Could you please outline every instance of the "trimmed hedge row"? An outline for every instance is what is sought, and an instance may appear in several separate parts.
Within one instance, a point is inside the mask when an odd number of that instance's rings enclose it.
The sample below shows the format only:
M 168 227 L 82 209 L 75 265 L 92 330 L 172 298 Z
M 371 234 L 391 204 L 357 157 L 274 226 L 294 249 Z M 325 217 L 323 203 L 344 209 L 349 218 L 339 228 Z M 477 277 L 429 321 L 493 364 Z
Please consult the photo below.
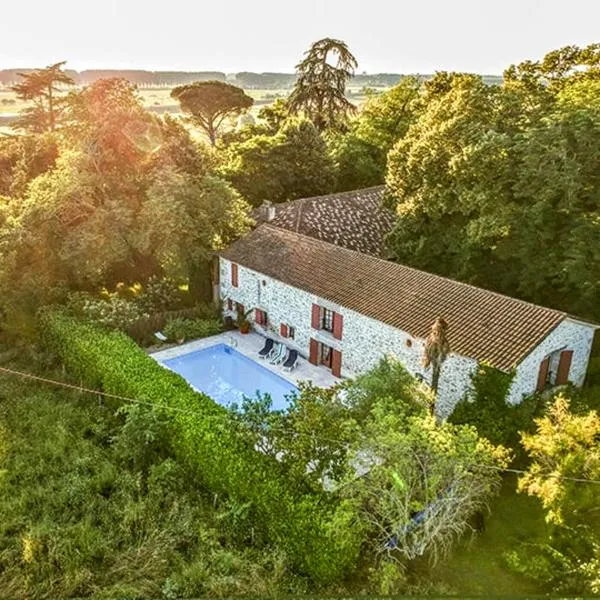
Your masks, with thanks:
M 149 402 L 156 406 L 169 406 L 173 428 L 173 445 L 179 459 L 189 465 L 208 489 L 242 503 L 250 503 L 257 520 L 256 525 L 268 539 L 285 550 L 297 569 L 321 583 L 331 582 L 344 576 L 358 559 L 362 536 L 354 511 L 349 505 L 336 503 L 324 493 L 320 495 L 310 494 L 285 478 L 277 462 L 252 448 L 239 433 L 228 412 L 206 396 L 193 391 L 181 377 L 162 367 L 140 349 L 131 338 L 120 332 L 106 331 L 62 313 L 46 313 L 41 318 L 41 338 L 46 347 L 58 355 L 70 374 L 86 384 L 114 394 Z

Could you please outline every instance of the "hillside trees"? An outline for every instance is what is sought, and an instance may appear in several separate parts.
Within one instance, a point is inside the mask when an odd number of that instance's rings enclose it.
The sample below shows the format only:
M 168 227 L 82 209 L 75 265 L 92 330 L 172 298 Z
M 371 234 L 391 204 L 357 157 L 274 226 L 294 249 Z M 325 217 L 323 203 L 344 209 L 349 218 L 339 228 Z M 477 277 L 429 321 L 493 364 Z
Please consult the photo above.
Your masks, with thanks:
M 215 145 L 219 131 L 225 119 L 235 116 L 252 106 L 254 100 L 240 88 L 221 81 L 204 81 L 176 87 L 171 92 L 172 97 L 178 100 L 184 113 L 190 114 L 192 122 L 203 129 L 208 136 L 211 145 Z
M 348 115 L 355 111 L 355 107 L 347 99 L 345 95 L 346 82 L 351 78 L 357 65 L 357 61 L 343 41 L 329 38 L 324 38 L 312 44 L 304 58 L 297 66 L 297 79 L 289 99 L 289 110 L 291 114 L 303 114 L 313 122 L 318 131 L 342 129 L 346 126 Z
M 29 73 L 21 73 L 22 81 L 12 87 L 19 99 L 34 103 L 31 107 L 24 110 L 14 126 L 16 128 L 22 128 L 30 132 L 39 133 L 55 130 L 58 118 L 64 105 L 64 98 L 57 97 L 57 84 L 69 85 L 74 84 L 74 80 L 62 70 L 66 62 L 63 61 Z

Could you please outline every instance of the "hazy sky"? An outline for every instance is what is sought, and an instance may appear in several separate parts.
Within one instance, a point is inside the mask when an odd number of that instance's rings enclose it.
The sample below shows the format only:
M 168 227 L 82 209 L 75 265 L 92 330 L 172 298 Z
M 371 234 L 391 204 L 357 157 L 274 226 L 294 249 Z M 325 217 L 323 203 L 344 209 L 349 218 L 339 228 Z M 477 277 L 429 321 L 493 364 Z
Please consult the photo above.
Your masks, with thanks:
M 302 53 L 312 41 L 326 36 L 344 39 L 359 61 L 359 72 L 431 72 L 437 70 L 458 70 L 499 74 L 508 65 L 528 58 L 537 59 L 550 50 L 569 44 L 585 45 L 600 40 L 600 0 L 294 0 L 37 0 L 0 0 L 0 68 L 41 66 L 61 60 L 68 60 L 68 67 L 80 70 L 87 68 L 143 68 L 157 70 L 283 71 L 292 72 Z

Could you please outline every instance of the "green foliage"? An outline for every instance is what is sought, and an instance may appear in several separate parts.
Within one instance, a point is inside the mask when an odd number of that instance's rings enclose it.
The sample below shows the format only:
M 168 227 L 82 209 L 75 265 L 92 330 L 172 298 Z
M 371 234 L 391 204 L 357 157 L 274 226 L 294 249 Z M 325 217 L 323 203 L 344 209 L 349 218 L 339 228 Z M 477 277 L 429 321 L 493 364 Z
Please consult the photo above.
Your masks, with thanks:
M 322 132 L 327 129 L 343 129 L 346 124 L 348 114 L 354 112 L 355 108 L 347 99 L 345 93 L 346 82 L 351 78 L 357 65 L 357 61 L 343 41 L 328 38 L 324 38 L 312 44 L 305 54 L 305 58 L 297 65 L 297 79 L 288 101 L 289 110 L 291 114 L 302 114 L 312 121 L 318 131 Z M 331 61 L 333 57 L 337 58 L 336 64 Z
M 526 473 L 519 479 L 518 486 L 519 491 L 538 498 L 546 511 L 546 521 L 553 527 L 551 537 L 527 554 L 534 554 L 534 561 L 523 561 L 523 551 L 512 556 L 513 566 L 534 579 L 545 582 L 552 591 L 580 594 L 598 591 L 599 581 L 597 567 L 600 556 L 600 523 L 596 514 L 600 495 L 596 481 L 600 480 L 600 418 L 596 410 L 576 415 L 570 409 L 570 402 L 564 395 L 558 395 L 548 407 L 544 416 L 535 420 L 536 430 L 532 433 L 522 433 L 522 443 L 531 460 Z
M 453 542 L 469 527 L 469 518 L 485 507 L 499 486 L 499 469 L 506 465 L 507 451 L 479 437 L 473 427 L 438 423 L 427 414 L 430 395 L 396 360 L 385 359 L 372 371 L 334 388 L 324 389 L 304 384 L 286 412 L 271 412 L 268 396 L 245 401 L 236 416 L 247 426 L 250 444 L 261 448 L 265 454 L 277 457 L 289 477 L 297 481 L 308 479 L 315 491 L 324 488 L 333 489 L 342 502 L 358 511 L 358 527 L 367 533 L 368 547 L 364 549 L 365 559 L 378 566 L 382 573 L 388 569 L 379 563 L 384 556 L 394 557 L 406 566 L 413 560 L 424 555 L 434 559 L 448 550 Z M 389 567 L 390 586 L 402 584 L 402 575 Z M 427 517 L 417 523 L 411 519 L 422 510 Z
M 413 377 L 408 372 L 399 361 L 391 357 L 384 357 L 377 366 L 365 373 L 359 375 L 347 384 L 343 384 L 344 392 L 344 403 L 359 422 L 363 422 L 368 418 L 377 403 L 380 407 L 387 406 L 396 414 L 406 416 L 426 415 L 427 409 L 431 402 L 431 393 Z
M 343 492 L 361 507 L 361 518 L 368 531 L 374 554 L 387 554 L 405 563 L 425 555 L 434 562 L 446 554 L 462 533 L 469 529 L 469 519 L 476 513 L 485 509 L 490 499 L 497 493 L 500 483 L 499 470 L 507 465 L 507 453 L 504 448 L 495 446 L 480 437 L 473 427 L 453 425 L 447 422 L 437 423 L 435 417 L 427 415 L 407 416 L 397 412 L 387 403 L 376 403 L 351 454 L 351 464 L 359 466 L 358 473 L 352 472 Z
M 243 142 L 233 143 L 226 148 L 220 173 L 254 206 L 259 206 L 265 199 L 274 202 L 281 202 L 301 197 L 308 197 L 332 192 L 334 185 L 334 168 L 324 140 L 317 130 L 308 120 L 289 120 L 275 136 L 265 134 L 254 136 Z
M 396 143 L 405 136 L 411 124 L 415 122 L 422 107 L 419 79 L 412 77 L 404 77 L 395 87 L 379 95 L 370 95 L 357 116 L 350 122 L 348 133 L 331 136 L 330 149 L 336 168 L 338 191 L 351 190 L 382 184 L 385 178 L 388 153 Z
M 533 419 L 543 409 L 544 405 L 542 398 L 538 395 L 525 398 L 517 405 L 508 404 L 506 400 L 514 377 L 514 372 L 506 373 L 498 370 L 484 362 L 473 373 L 471 379 L 471 391 L 457 404 L 449 418 L 451 422 L 458 424 L 469 424 L 475 427 L 479 434 L 495 444 L 500 444 L 513 450 L 520 454 L 520 440 L 519 431 L 530 431 L 534 424 Z
M 144 109 L 130 84 L 114 79 L 100 81 L 69 97 L 57 150 L 58 157 L 50 162 L 36 158 L 37 148 L 22 151 L 34 154 L 32 160 L 43 162 L 50 169 L 37 174 L 42 165 L 12 167 L 9 175 L 11 190 L 16 186 L 21 190 L 28 177 L 35 176 L 25 187 L 24 198 L 10 197 L 6 210 L 9 218 L 0 218 L 0 285 L 3 307 L 8 310 L 34 312 L 40 305 L 64 301 L 67 291 L 110 289 L 122 281 L 128 284 L 166 275 L 178 280 L 188 280 L 191 295 L 198 299 L 208 299 L 211 293 L 210 262 L 214 250 L 221 248 L 249 228 L 248 206 L 229 185 L 209 174 L 214 159 L 192 140 L 186 130 L 171 119 L 161 120 Z
M 103 331 L 58 313 L 47 313 L 42 320 L 42 331 L 45 344 L 61 357 L 70 374 L 78 380 L 111 393 L 151 403 L 158 411 L 172 409 L 171 438 L 175 454 L 211 492 L 241 504 L 250 503 L 256 528 L 288 554 L 298 569 L 309 574 L 317 581 L 327 582 L 341 577 L 356 562 L 361 541 L 360 530 L 352 526 L 353 513 L 351 507 L 345 504 L 338 506 L 325 493 L 311 494 L 302 482 L 287 480 L 275 458 L 256 451 L 245 435 L 241 435 L 229 413 L 207 397 L 193 391 L 182 378 L 161 367 L 121 333 Z
M 0 137 L 0 195 L 4 195 L 19 198 L 25 194 L 29 183 L 39 175 L 53 167 L 58 154 L 58 150 L 55 136 L 48 134 L 44 135 L 30 135 L 14 137 Z
M 593 480 L 600 479 L 600 448 L 598 441 L 600 434 L 600 417 L 595 410 L 585 414 L 575 415 L 570 411 L 570 401 L 560 394 L 548 408 L 544 416 L 535 420 L 537 429 L 533 434 L 522 433 L 522 442 L 532 461 L 527 473 L 519 480 L 519 490 L 538 497 L 547 511 L 547 520 L 555 524 L 586 522 L 588 514 L 597 507 L 598 497 L 598 490 L 592 485 L 583 487 L 565 477 Z
M 200 81 L 176 87 L 172 90 L 171 95 L 180 102 L 183 111 L 190 114 L 192 122 L 202 128 L 207 134 L 212 145 L 215 145 L 218 132 L 225 119 L 237 115 L 251 107 L 254 100 L 239 87 L 220 81 L 213 81 Z
M 592 252 L 600 231 L 597 161 L 600 144 L 600 117 L 597 46 L 581 49 L 569 47 L 550 54 L 540 63 L 525 63 L 516 68 L 502 86 L 487 86 L 479 76 L 443 72 L 425 85 L 424 108 L 388 156 L 387 183 L 400 217 L 387 242 L 395 259 L 413 266 L 595 319 L 600 317 L 600 264 Z
M 332 136 L 329 143 L 329 150 L 335 166 L 337 191 L 346 191 L 364 188 L 382 184 L 385 176 L 385 158 L 377 147 L 362 139 L 352 131 L 345 134 L 340 134 Z
M 222 331 L 222 325 L 220 320 L 186 319 L 184 318 L 173 318 L 168 321 L 164 327 L 163 332 L 170 341 L 182 342 L 182 341 L 207 337 L 218 334 Z
M 176 310 L 183 307 L 185 301 L 184 296 L 177 282 L 171 278 L 165 277 L 152 276 L 144 284 L 141 293 L 136 297 L 136 301 L 139 307 L 146 312 L 155 311 L 159 311 Z
M 0 463 L 0 514 L 0 587 L 4 596 L 37 598 L 96 597 L 159 598 L 170 590 L 174 597 L 226 596 L 250 592 L 271 595 L 293 584 L 283 553 L 249 547 L 221 525 L 229 508 L 205 493 L 187 467 L 173 456 L 170 436 L 172 425 L 169 414 L 130 404 L 115 414 L 111 407 L 91 396 L 26 385 L 4 378 L 0 379 L 0 430 L 10 444 Z

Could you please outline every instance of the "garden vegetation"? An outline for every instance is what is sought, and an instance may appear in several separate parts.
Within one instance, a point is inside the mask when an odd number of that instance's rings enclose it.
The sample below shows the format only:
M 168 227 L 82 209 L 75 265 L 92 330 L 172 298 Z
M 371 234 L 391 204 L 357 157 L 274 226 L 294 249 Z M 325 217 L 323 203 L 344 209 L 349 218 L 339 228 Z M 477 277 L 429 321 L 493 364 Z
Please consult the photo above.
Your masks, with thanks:
M 218 310 L 212 304 L 213 254 L 252 227 L 251 206 L 386 183 L 386 202 L 398 216 L 386 245 L 393 260 L 598 320 L 600 299 L 598 161 L 600 149 L 599 46 L 567 47 L 507 69 L 503 82 L 492 85 L 477 75 L 441 72 L 426 82 L 408 76 L 384 94 L 372 93 L 357 111 L 343 92 L 357 62 L 343 41 L 324 39 L 313 45 L 302 62 L 290 102 L 282 98 L 261 110 L 258 121 L 227 130 L 227 119 L 251 104 L 241 89 L 224 83 L 191 84 L 176 93 L 193 119 L 205 124 L 212 145 L 196 140 L 179 121 L 145 111 L 133 86 L 123 79 L 102 79 L 58 99 L 55 87 L 70 79 L 60 63 L 26 76 L 16 92 L 32 102 L 15 135 L 0 139 L 0 365 L 92 389 L 95 393 L 59 390 L 0 373 L 0 589 L 5 595 L 37 598 L 90 596 L 179 598 L 209 595 L 308 593 L 483 593 L 516 587 L 533 593 L 598 594 L 600 556 L 598 424 L 600 397 L 595 358 L 584 390 L 565 389 L 559 397 L 535 396 L 514 407 L 505 404 L 511 377 L 482 364 L 473 376 L 473 391 L 444 423 L 429 414 L 435 398 L 390 357 L 372 371 L 327 391 L 305 384 L 285 412 L 272 411 L 269 397 L 250 398 L 231 411 L 221 407 L 157 364 L 140 346 L 155 343 L 158 329 L 173 343 L 222 331 Z M 475 577 L 489 577 L 482 588 L 450 577 L 462 557 Z M 440 336 L 429 345 L 430 360 L 442 360 L 448 349 Z M 511 521 L 516 501 L 529 512 L 517 530 Z M 469 531 L 484 530 L 486 522 L 502 534 L 470 540 Z M 505 468 L 518 468 L 518 501 Z M 478 548 L 493 561 L 487 568 L 474 559 Z

